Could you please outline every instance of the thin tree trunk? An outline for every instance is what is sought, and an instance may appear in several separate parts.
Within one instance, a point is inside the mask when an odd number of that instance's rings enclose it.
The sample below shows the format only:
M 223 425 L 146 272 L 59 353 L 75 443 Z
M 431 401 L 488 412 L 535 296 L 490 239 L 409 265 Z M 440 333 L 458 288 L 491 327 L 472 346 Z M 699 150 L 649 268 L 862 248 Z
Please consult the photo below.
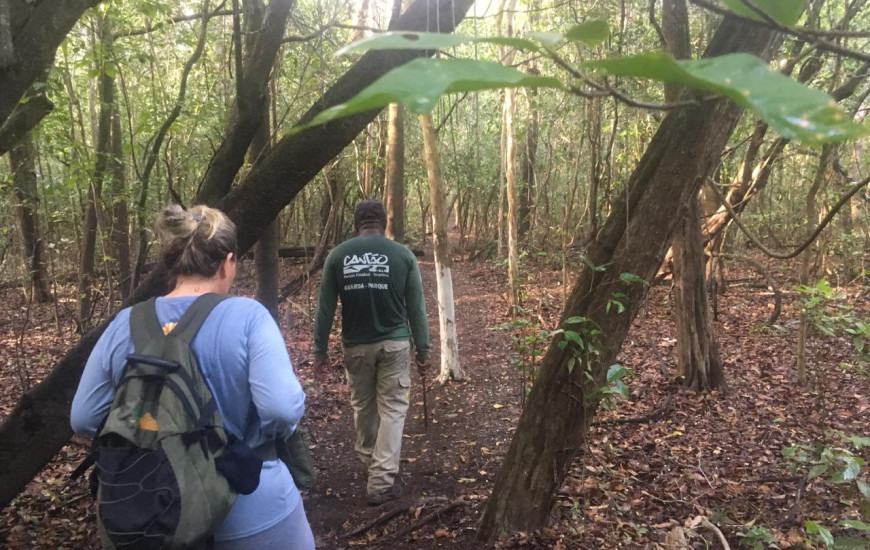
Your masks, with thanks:
M 35 149 L 32 137 L 28 132 L 10 152 L 10 161 L 13 174 L 13 183 L 16 200 L 15 208 L 19 224 L 24 256 L 29 272 L 29 294 L 34 301 L 45 302 L 52 300 L 43 249 L 43 244 L 39 222 L 39 201 L 37 189 L 37 179 L 35 165 Z
M 99 207 L 103 183 L 109 170 L 110 148 L 110 138 L 114 98 L 114 79 L 106 72 L 106 61 L 103 59 L 99 82 L 99 116 L 96 136 L 96 159 L 93 176 L 86 193 L 84 235 L 80 257 L 78 289 L 77 320 L 81 332 L 89 331 L 92 311 L 92 295 L 99 216 Z
M 140 190 L 136 206 L 138 233 L 138 248 L 134 274 L 134 287 L 138 285 L 144 269 L 149 248 L 147 207 L 151 177 L 153 171 L 156 165 L 163 142 L 171 127 L 180 115 L 186 97 L 188 78 L 193 68 L 203 53 L 206 42 L 208 25 L 210 20 L 210 0 L 203 0 L 201 10 L 202 18 L 200 30 L 196 47 L 186 62 L 182 70 L 179 88 L 174 105 L 167 117 L 154 136 L 143 164 L 143 171 L 139 178 L 139 186 Z
M 827 179 L 827 172 L 837 148 L 833 145 L 825 145 L 822 149 L 813 181 L 805 201 L 804 211 L 806 232 L 808 234 L 814 230 L 819 220 L 817 197 Z M 811 328 L 805 312 L 800 311 L 797 357 L 797 381 L 799 385 L 805 385 L 807 381 L 806 354 L 806 344 L 808 336 L 808 332 Z M 811 268 L 814 255 L 813 247 L 810 247 L 800 255 L 799 283 L 803 285 L 811 285 L 812 272 Z
M 257 1 L 259 13 L 255 16 L 256 26 L 252 25 L 250 16 L 246 25 L 247 40 L 244 64 L 241 74 L 237 74 L 237 94 L 233 103 L 230 119 L 221 142 L 211 159 L 195 202 L 214 206 L 227 194 L 238 171 L 244 163 L 245 155 L 263 120 L 268 121 L 268 83 L 284 33 L 291 8 L 294 4 L 293 0 L 272 0 L 266 9 Z
M 503 532 L 532 531 L 546 526 L 554 499 L 568 470 L 586 444 L 587 428 L 598 405 L 593 393 L 605 383 L 608 367 L 612 364 L 641 305 L 647 288 L 644 284 L 627 282 L 622 274 L 629 273 L 650 281 L 660 266 L 686 204 L 697 194 L 702 182 L 714 169 L 743 109 L 721 100 L 671 112 L 666 116 L 628 182 L 626 188 L 586 255 L 594 266 L 607 266 L 606 270 L 593 269 L 584 263 L 562 316 L 564 329 L 579 330 L 598 351 L 589 356 L 560 336 L 549 345 L 483 515 L 478 537 L 489 542 Z M 771 30 L 745 24 L 726 16 L 707 49 L 707 57 L 740 51 L 770 59 L 775 41 Z M 620 314 L 606 308 L 615 291 L 625 294 L 626 310 Z M 569 322 L 579 317 L 590 320 L 581 324 Z
M 126 301 L 132 291 L 131 255 L 129 225 L 129 213 L 123 151 L 123 135 L 121 127 L 121 117 L 119 104 L 116 100 L 113 111 L 111 134 L 111 149 L 110 162 L 112 198 L 112 227 L 111 238 L 118 267 L 119 287 L 122 301 Z
M 465 380 L 465 375 L 459 360 L 455 316 L 455 309 L 452 278 L 452 258 L 446 230 L 448 214 L 447 210 L 445 185 L 442 174 L 441 161 L 438 148 L 438 137 L 429 114 L 419 116 L 424 142 L 425 156 L 430 188 L 430 201 L 432 212 L 435 258 L 441 350 L 441 366 L 439 380 L 442 384 L 450 379 Z
M 387 219 L 386 236 L 398 242 L 403 243 L 405 239 L 405 214 L 404 143 L 404 108 L 398 104 L 390 104 L 388 114 L 388 136 L 386 150 L 385 205 L 387 213 Z

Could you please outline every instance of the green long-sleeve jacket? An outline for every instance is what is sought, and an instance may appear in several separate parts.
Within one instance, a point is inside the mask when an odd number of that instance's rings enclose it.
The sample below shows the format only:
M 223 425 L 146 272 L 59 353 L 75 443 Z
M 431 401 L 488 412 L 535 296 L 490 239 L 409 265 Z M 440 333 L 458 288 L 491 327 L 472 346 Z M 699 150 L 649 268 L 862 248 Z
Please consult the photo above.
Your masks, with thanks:
M 342 340 L 345 347 L 388 340 L 406 340 L 413 336 L 418 358 L 423 359 L 428 357 L 430 346 L 429 333 L 421 278 L 416 258 L 408 248 L 380 235 L 355 237 L 339 245 L 328 255 L 324 266 L 322 283 L 315 316 L 314 335 L 314 356 L 320 358 L 327 354 L 328 338 L 332 325 L 338 296 L 342 304 Z

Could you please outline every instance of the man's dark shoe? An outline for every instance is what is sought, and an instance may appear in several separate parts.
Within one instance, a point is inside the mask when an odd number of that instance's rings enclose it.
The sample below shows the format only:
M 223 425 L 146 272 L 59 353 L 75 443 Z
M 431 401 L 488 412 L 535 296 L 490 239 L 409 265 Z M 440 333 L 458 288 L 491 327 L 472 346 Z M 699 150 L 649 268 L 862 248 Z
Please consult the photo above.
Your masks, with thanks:
M 398 498 L 402 493 L 402 486 L 395 484 L 379 493 L 367 495 L 366 502 L 371 506 L 377 506 Z

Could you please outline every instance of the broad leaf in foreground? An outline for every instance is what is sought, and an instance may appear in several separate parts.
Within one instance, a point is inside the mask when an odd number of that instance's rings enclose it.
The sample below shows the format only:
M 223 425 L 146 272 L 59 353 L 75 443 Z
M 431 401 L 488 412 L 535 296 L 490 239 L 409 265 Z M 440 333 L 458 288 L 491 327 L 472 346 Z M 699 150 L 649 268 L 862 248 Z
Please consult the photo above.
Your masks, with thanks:
M 757 57 L 747 54 L 731 54 L 714 58 L 678 62 L 664 52 L 654 52 L 634 56 L 587 62 L 587 66 L 601 69 L 612 75 L 644 78 L 683 85 L 725 96 L 736 103 L 753 111 L 785 138 L 815 144 L 846 140 L 865 134 L 867 130 L 850 119 L 829 95 L 806 86 L 770 68 Z
M 371 110 L 383 108 L 391 103 L 400 103 L 416 114 L 427 114 L 435 107 L 440 96 L 444 94 L 516 87 L 542 87 L 564 89 L 562 83 L 555 78 L 529 75 L 515 69 L 491 62 L 460 59 L 439 59 L 419 58 L 392 70 L 373 83 L 347 102 L 330 108 L 317 115 L 310 123 L 291 129 L 291 133 L 336 119 Z
M 805 8 L 804 0 L 752 0 L 752 4 L 781 25 L 790 26 L 794 25 L 799 19 Z M 723 0 L 723 2 L 730 10 L 739 15 L 758 20 L 764 19 L 742 0 Z
M 507 37 L 478 37 L 452 34 L 417 32 L 401 32 L 391 31 L 358 40 L 341 48 L 334 53 L 336 57 L 354 52 L 374 50 L 406 49 L 419 50 L 437 50 L 449 48 L 468 43 L 490 43 L 504 45 L 527 51 L 537 51 L 541 48 L 534 42 L 528 39 Z

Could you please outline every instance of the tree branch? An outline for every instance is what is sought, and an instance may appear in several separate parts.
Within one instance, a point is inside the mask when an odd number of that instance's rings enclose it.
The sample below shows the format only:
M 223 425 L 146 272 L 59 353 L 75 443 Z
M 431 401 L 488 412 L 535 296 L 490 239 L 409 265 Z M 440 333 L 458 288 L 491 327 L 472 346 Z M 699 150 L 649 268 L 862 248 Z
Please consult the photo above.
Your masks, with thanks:
M 796 257 L 810 246 L 833 219 L 838 212 L 849 200 L 853 196 L 870 183 L 870 175 L 866 178 L 856 183 L 850 191 L 843 195 L 805 242 L 789 253 L 778 253 L 770 250 L 745 226 L 722 193 L 717 184 L 711 181 L 708 187 L 712 190 L 722 205 L 727 209 L 733 220 L 752 243 L 768 256 L 777 259 L 790 259 Z
M 0 125 L 0 157 L 8 151 L 54 109 L 54 104 L 44 95 L 40 94 L 31 97 L 27 102 L 19 104 L 17 108 L 12 112 L 6 122 Z

